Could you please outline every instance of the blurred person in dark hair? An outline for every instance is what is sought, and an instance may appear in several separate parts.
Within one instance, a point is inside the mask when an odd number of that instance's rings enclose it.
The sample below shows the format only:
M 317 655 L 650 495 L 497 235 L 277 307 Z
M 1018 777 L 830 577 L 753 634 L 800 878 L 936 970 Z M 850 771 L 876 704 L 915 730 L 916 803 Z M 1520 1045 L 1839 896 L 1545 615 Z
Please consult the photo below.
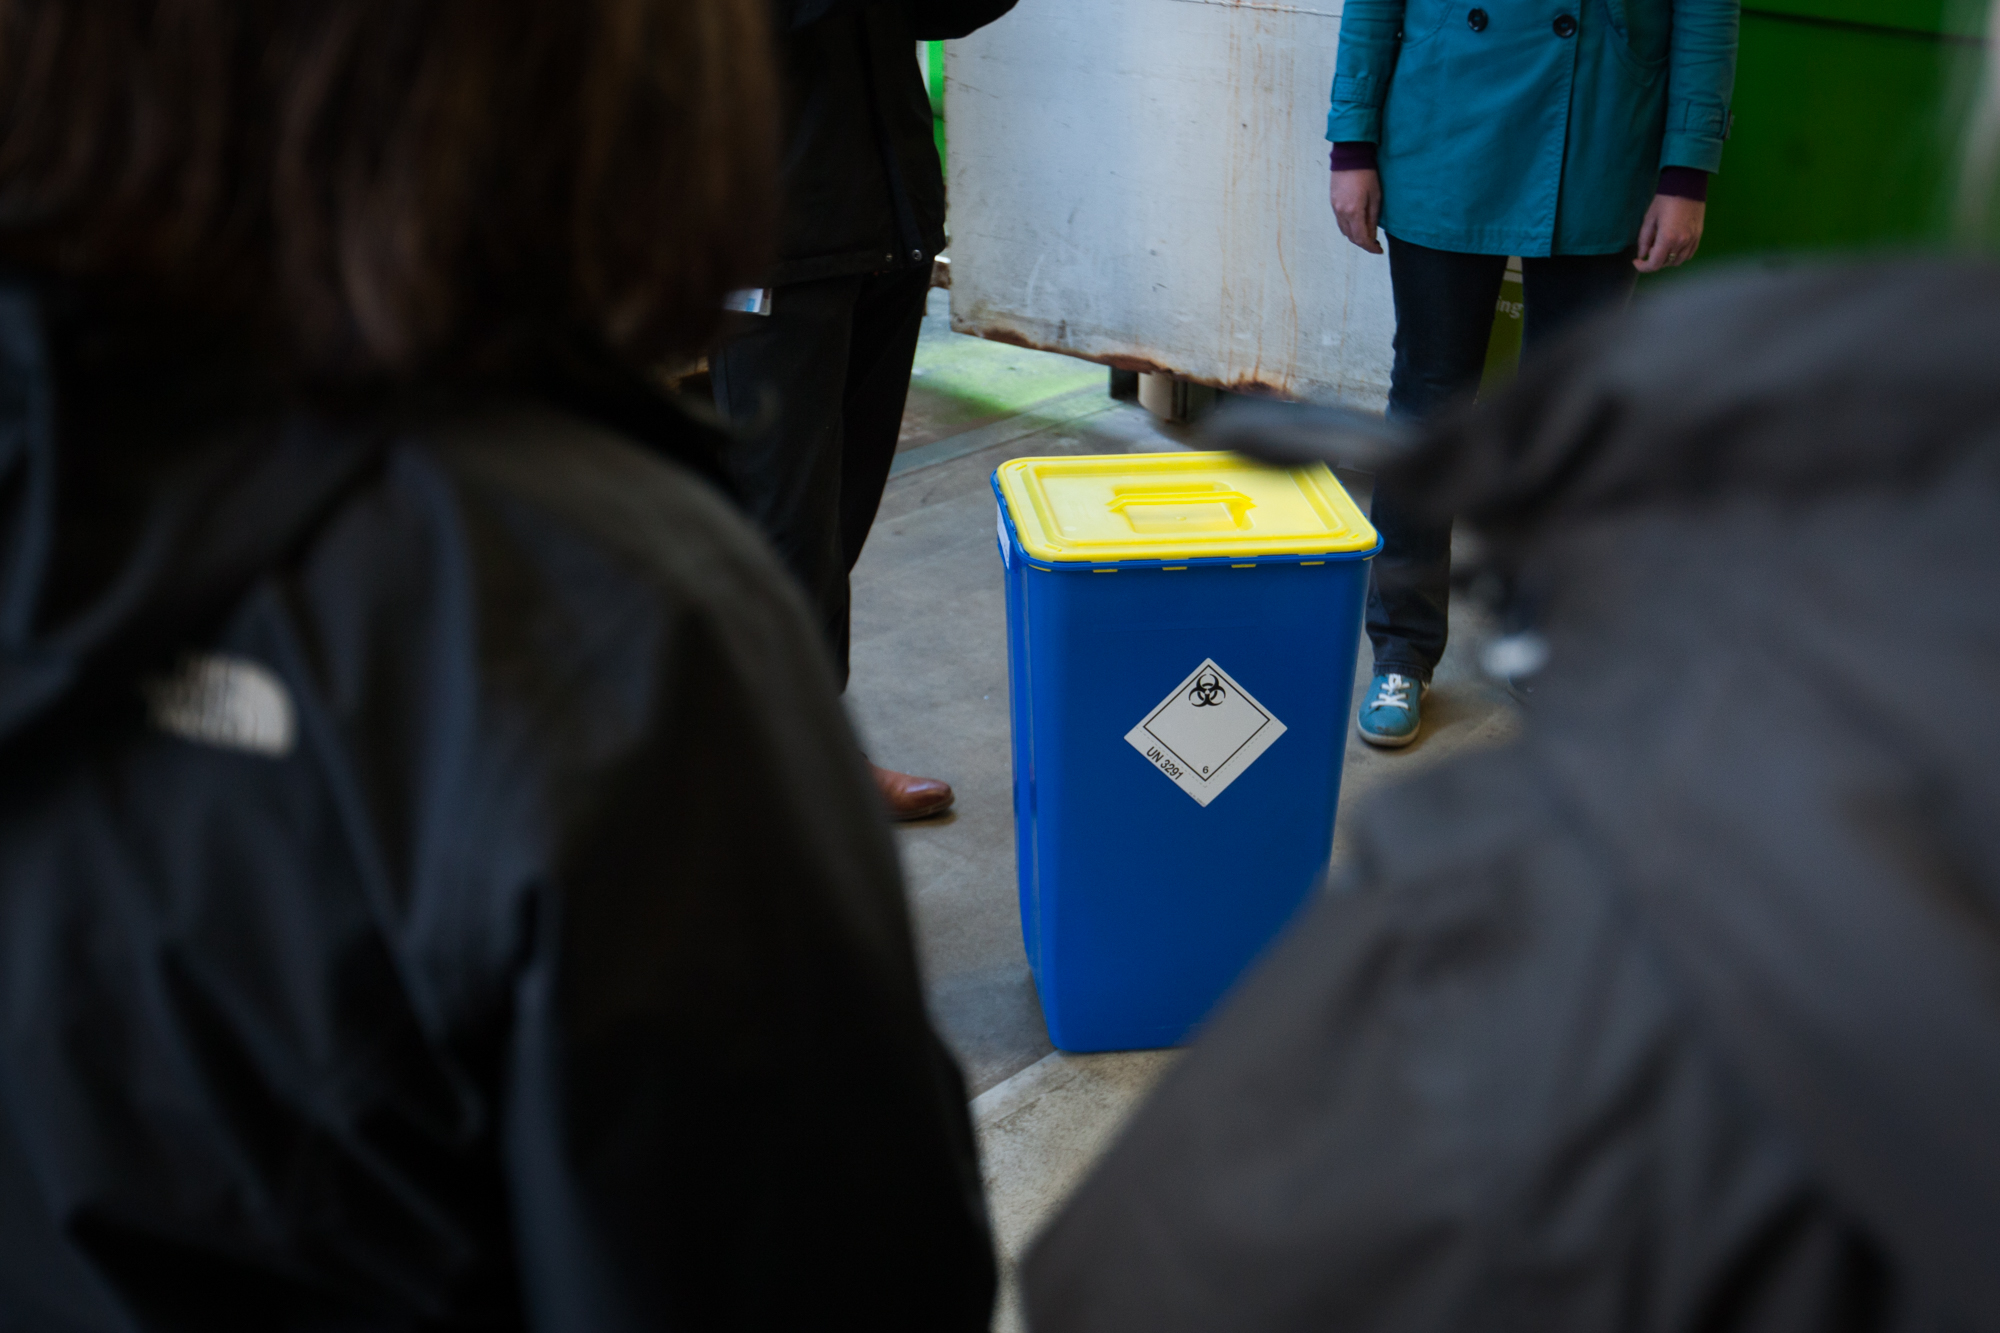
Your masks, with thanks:
M 639 368 L 707 344 L 724 294 L 765 262 L 775 99 L 762 0 L 294 0 L 0 0 L 0 1079 L 0 1329 L 799 1329 L 853 1316 L 876 1328 L 984 1329 L 993 1273 L 961 1080 L 926 1022 L 892 844 L 804 608 L 781 567 L 715 486 L 721 442 L 669 404 Z
M 806 590 L 843 686 L 849 670 L 850 575 L 872 527 L 895 453 L 934 259 L 944 247 L 945 195 L 928 98 L 915 57 L 915 42 L 961 37 L 1007 13 L 1016 0 L 771 0 L 779 34 L 785 111 L 779 258 L 764 288 L 752 290 L 710 360 L 716 404 L 738 435 L 727 462 L 748 507 Z M 954 794 L 946 782 L 877 767 L 872 769 L 886 807 L 898 819 L 925 818 L 950 808 Z
M 1533 591 L 1548 656 L 1524 739 L 1413 780 L 1359 814 L 1345 872 L 1203 1034 L 1029 1258 L 1024 1282 L 1037 1333 L 1345 1329 L 2000 1330 L 2000 566 L 2000 267 L 1939 261 L 1745 275 L 1682 287 L 1636 310 L 1626 328 L 1587 327 L 1491 405 L 1438 422 L 1401 474 L 1431 516 L 1461 515 L 1483 532 L 1499 570 Z

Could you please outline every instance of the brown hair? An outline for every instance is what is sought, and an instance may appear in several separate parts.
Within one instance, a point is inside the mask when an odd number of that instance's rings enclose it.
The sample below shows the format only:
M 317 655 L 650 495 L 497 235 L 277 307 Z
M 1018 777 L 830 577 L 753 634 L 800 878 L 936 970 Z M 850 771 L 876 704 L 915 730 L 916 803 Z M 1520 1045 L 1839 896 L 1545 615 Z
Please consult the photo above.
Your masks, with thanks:
M 0 260 L 86 278 L 133 279 L 258 325 L 306 376 L 335 382 L 500 370 L 553 329 L 594 338 L 635 361 L 698 346 L 711 330 L 721 295 L 762 262 L 772 205 L 774 105 L 762 0 L 0 0 Z

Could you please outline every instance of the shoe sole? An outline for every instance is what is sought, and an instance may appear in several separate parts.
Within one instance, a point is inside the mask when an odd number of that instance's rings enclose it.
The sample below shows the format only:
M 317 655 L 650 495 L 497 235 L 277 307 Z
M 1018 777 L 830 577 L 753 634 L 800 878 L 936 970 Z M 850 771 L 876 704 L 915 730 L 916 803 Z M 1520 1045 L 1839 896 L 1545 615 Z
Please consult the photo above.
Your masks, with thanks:
M 899 814 L 892 811 L 889 815 L 891 822 L 902 823 L 913 822 L 936 817 L 950 811 L 955 805 L 955 798 L 936 806 L 913 812 Z
M 1415 741 L 1420 733 L 1420 728 L 1399 736 L 1373 733 L 1357 724 L 1356 729 L 1358 735 L 1367 743 L 1378 748 L 1394 749 L 1407 747 Z

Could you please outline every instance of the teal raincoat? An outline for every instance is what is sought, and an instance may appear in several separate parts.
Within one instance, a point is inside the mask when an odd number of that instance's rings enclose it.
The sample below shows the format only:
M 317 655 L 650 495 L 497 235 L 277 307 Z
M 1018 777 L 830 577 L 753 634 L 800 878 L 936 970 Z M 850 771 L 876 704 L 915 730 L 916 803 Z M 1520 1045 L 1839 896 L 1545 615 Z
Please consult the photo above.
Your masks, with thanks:
M 1663 165 L 1718 171 L 1734 82 L 1739 0 L 1345 0 L 1327 136 L 1331 142 L 1376 142 L 1384 196 L 1382 227 L 1396 238 L 1448 251 L 1531 256 L 1616 253 L 1634 244 Z

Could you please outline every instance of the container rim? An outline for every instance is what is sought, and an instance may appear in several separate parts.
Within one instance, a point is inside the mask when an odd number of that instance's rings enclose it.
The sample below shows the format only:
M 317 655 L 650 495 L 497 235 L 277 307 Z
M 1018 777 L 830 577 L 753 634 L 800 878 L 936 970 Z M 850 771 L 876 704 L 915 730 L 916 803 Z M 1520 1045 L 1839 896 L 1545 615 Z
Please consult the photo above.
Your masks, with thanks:
M 1082 559 L 1050 560 L 1032 555 L 1021 540 L 997 467 L 989 479 L 996 501 L 1001 538 L 1007 558 L 1044 572 L 1087 573 L 1153 569 L 1171 572 L 1208 567 L 1246 567 L 1270 565 L 1316 565 L 1367 561 L 1379 553 L 1384 545 L 1378 533 L 1371 547 L 1346 551 L 1280 553 L 1255 555 L 1239 554 L 1208 557 L 1140 557 L 1098 560 Z
M 1379 534 L 1324 462 L 1280 467 L 1225 450 L 1026 456 L 1003 461 L 993 472 L 994 485 L 1024 553 L 1037 563 L 1138 566 L 1150 563 L 1173 567 L 1191 561 L 1235 564 L 1353 556 L 1379 547 Z M 1101 496 L 1106 512 L 1100 515 L 1095 504 Z M 1269 512 L 1261 522 L 1252 512 Z

